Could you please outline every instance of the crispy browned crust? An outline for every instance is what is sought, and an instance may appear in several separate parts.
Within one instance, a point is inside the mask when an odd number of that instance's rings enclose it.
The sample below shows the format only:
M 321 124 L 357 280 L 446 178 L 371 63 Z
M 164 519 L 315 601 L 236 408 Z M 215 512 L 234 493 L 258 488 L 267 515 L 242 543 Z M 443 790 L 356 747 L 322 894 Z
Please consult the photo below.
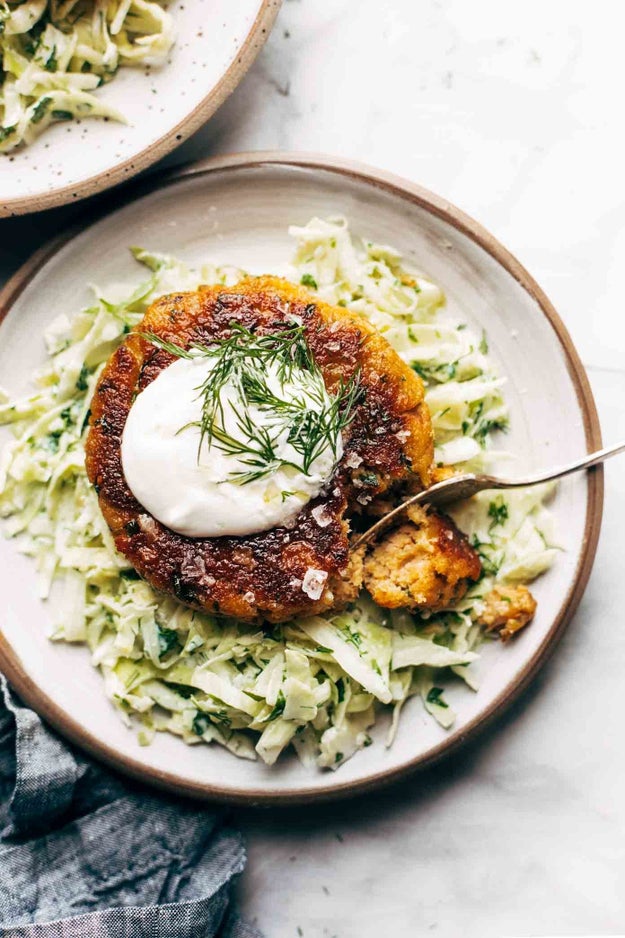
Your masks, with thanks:
M 517 633 L 532 621 L 537 607 L 537 602 L 526 586 L 510 586 L 498 585 L 484 598 L 484 607 L 478 621 L 490 632 L 496 632 L 503 642 L 507 642 Z
M 376 496 L 407 482 L 429 486 L 433 454 L 432 431 L 421 380 L 362 317 L 313 299 L 307 292 L 275 277 L 249 278 L 232 287 L 202 287 L 197 291 L 164 296 L 151 305 L 139 326 L 111 356 L 95 391 L 86 450 L 87 475 L 98 491 L 101 510 L 113 534 L 117 548 L 151 585 L 194 607 L 247 620 L 263 618 L 279 623 L 301 613 L 316 614 L 355 599 L 362 581 L 362 561 L 349 558 L 347 513 L 365 508 Z M 266 335 L 287 325 L 294 315 L 302 318 L 310 347 L 330 392 L 360 369 L 364 396 L 345 435 L 344 455 L 326 493 L 307 504 L 291 528 L 279 528 L 248 537 L 188 538 L 169 530 L 143 509 L 126 485 L 121 462 L 121 437 L 133 399 L 175 358 L 135 333 L 148 332 L 187 348 L 194 340 L 205 344 L 228 337 L 233 320 Z M 310 567 L 329 574 L 320 600 L 312 601 L 300 587 Z M 321 503 L 332 521 L 321 528 L 311 513 Z
M 478 555 L 451 519 L 432 510 L 416 505 L 407 509 L 408 520 L 390 533 L 374 547 L 364 561 L 364 583 L 377 605 L 388 608 L 408 607 L 413 611 L 435 611 L 449 607 L 463 597 L 470 582 L 478 579 L 482 570 Z

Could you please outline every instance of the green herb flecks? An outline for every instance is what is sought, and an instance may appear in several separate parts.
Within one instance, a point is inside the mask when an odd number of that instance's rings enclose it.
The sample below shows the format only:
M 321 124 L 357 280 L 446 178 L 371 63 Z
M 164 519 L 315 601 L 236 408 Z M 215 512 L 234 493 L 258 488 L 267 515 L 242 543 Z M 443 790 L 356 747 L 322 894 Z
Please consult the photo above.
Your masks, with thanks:
M 492 542 L 482 541 L 475 533 L 471 539 L 471 544 L 476 550 L 480 558 L 482 569 L 482 576 L 489 575 L 495 576 L 498 572 L 501 565 L 500 559 L 497 559 L 495 546 Z
M 472 435 L 482 448 L 486 447 L 486 442 L 488 437 L 491 432 L 500 431 L 505 433 L 508 429 L 508 418 L 492 419 L 483 419 L 478 422 Z
M 507 503 L 500 498 L 490 502 L 488 509 L 488 515 L 492 520 L 489 528 L 490 532 L 494 528 L 503 524 L 508 519 L 509 515 L 508 507 Z
M 354 645 L 355 648 L 360 649 L 362 642 L 362 636 L 357 630 L 353 630 L 348 624 L 339 630 L 340 631 L 345 641 L 350 644 Z
M 90 371 L 84 364 L 81 368 L 78 378 L 76 382 L 76 389 L 79 391 L 86 391 L 88 387 L 88 380 L 90 373 Z
M 462 422 L 462 431 L 464 435 L 472 436 L 481 447 L 485 448 L 490 433 L 498 430 L 504 432 L 508 429 L 508 417 L 489 418 L 484 412 L 484 402 L 480 401 L 471 406 L 470 413 L 470 420 Z
M 163 658 L 173 650 L 179 650 L 181 646 L 178 633 L 176 630 L 163 627 L 159 625 L 158 627 L 158 635 L 159 657 L 161 660 Z
M 198 711 L 193 720 L 192 729 L 196 736 L 203 736 L 211 724 L 211 720 L 205 712 Z
M 31 119 L 31 124 L 37 124 L 43 119 L 49 108 L 52 100 L 50 97 L 42 97 L 33 108 Z
M 56 54 L 56 46 L 53 46 L 49 56 L 45 62 L 44 67 L 45 70 L 51 72 L 56 72 L 58 67 L 58 62 Z
M 300 280 L 301 285 L 309 287 L 312 289 L 317 290 L 318 286 L 317 282 L 313 276 L 308 273 L 303 273 Z
M 285 708 L 286 703 L 286 699 L 283 692 L 279 690 L 276 703 L 268 717 L 266 721 L 271 722 L 278 718 L 283 712 Z
M 442 699 L 442 695 L 444 692 L 443 688 L 437 687 L 432 687 L 429 691 L 426 697 L 427 703 L 447 709 L 449 705 Z
M 418 374 L 427 386 L 443 383 L 455 379 L 459 361 L 444 363 L 426 363 L 413 361 L 411 365 L 412 369 Z

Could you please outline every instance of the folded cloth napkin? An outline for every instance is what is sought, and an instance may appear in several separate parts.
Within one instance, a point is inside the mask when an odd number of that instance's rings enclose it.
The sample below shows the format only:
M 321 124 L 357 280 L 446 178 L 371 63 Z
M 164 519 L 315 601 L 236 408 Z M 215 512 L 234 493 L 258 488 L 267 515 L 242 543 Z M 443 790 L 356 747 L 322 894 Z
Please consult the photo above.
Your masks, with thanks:
M 245 866 L 245 852 L 241 835 L 224 824 L 224 812 L 159 794 L 120 778 L 84 758 L 50 731 L 35 713 L 21 704 L 0 674 L 0 935 L 16 938 L 218 938 L 263 938 L 257 930 L 239 919 L 229 900 L 233 879 Z

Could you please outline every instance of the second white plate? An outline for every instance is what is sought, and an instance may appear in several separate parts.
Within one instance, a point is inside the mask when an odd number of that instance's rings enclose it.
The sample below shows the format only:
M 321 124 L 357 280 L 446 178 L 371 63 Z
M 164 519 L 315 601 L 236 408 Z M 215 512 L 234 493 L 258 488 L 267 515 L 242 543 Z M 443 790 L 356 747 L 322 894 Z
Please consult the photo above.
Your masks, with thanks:
M 0 155 L 0 217 L 37 211 L 83 198 L 127 180 L 171 151 L 205 122 L 235 88 L 264 44 L 281 4 L 281 0 L 173 0 L 167 7 L 174 20 L 177 39 L 166 64 L 158 69 L 123 67 L 112 81 L 96 91 L 97 96 L 124 115 L 128 124 L 94 119 L 55 123 L 29 146 Z

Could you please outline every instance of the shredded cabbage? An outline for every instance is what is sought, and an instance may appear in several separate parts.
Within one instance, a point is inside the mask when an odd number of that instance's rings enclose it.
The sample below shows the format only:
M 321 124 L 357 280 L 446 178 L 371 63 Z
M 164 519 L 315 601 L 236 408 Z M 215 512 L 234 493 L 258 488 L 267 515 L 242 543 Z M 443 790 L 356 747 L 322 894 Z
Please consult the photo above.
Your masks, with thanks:
M 0 85 L 0 152 L 6 152 L 22 144 L 29 144 L 51 123 L 75 118 L 100 117 L 126 122 L 122 114 L 92 93 L 96 88 L 113 78 L 120 67 L 127 65 L 158 66 L 163 64 L 174 41 L 173 19 L 156 0 L 4 0 L 0 0 L 0 49 L 2 56 L 2 81 Z
M 133 291 L 123 285 L 97 292 L 94 305 L 69 319 L 64 313 L 53 322 L 45 335 L 48 357 L 33 394 L 19 401 L 1 396 L 0 423 L 11 424 L 15 438 L 4 447 L 0 464 L 0 515 L 5 518 L 6 531 L 37 564 L 42 597 L 52 597 L 54 640 L 87 643 L 93 664 L 101 670 L 107 695 L 146 744 L 158 730 L 176 733 L 187 743 L 216 742 L 240 757 L 272 763 L 291 744 L 304 764 L 334 769 L 372 740 L 369 732 L 381 710 L 392 712 L 388 743 L 392 742 L 405 701 L 416 694 L 429 714 L 444 727 L 452 726 L 456 715 L 444 696 L 448 678 L 458 678 L 477 690 L 474 666 L 484 635 L 478 621 L 483 598 L 496 581 L 527 582 L 548 568 L 555 558 L 550 514 L 543 506 L 552 489 L 544 487 L 492 497 L 486 492 L 452 512 L 481 554 L 485 575 L 455 608 L 426 618 L 378 608 L 365 594 L 347 611 L 256 629 L 195 612 L 153 591 L 116 551 L 85 473 L 83 447 L 91 396 L 105 361 L 154 298 L 170 290 L 194 288 L 200 283 L 234 283 L 244 275 L 238 268 L 208 265 L 197 271 L 174 259 L 133 248 L 135 259 L 151 271 Z M 445 317 L 442 291 L 422 275 L 408 270 L 395 250 L 353 237 L 344 220 L 312 220 L 306 227 L 290 229 L 297 243 L 291 275 L 324 298 L 368 317 L 426 382 L 439 461 L 481 465 L 490 458 L 490 439 L 508 422 L 501 380 L 488 354 L 486 338 Z

